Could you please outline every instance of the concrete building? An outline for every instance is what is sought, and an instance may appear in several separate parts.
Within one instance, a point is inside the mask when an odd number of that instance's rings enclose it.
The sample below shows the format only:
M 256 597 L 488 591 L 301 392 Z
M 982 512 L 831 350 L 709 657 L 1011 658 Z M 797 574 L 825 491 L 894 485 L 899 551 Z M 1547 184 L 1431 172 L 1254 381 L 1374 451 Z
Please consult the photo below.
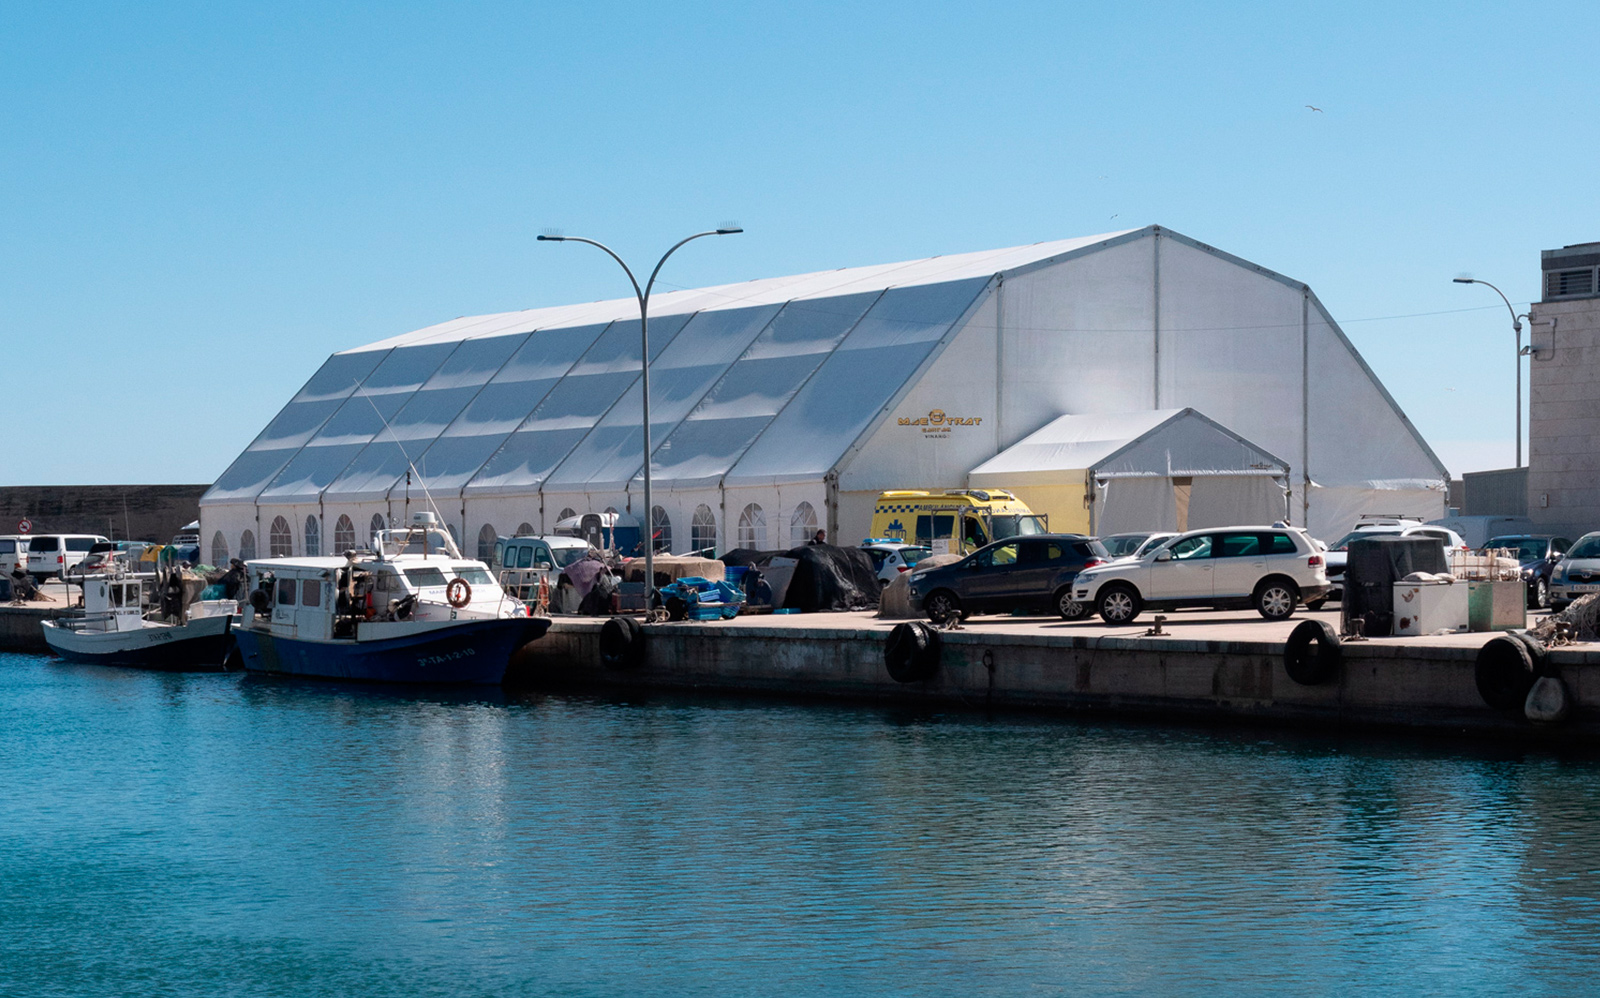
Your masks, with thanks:
M 1191 409 L 1240 445 L 1206 482 L 1192 484 L 1187 454 L 1162 464 L 1145 487 L 1085 479 L 1086 466 L 1006 464 L 1034 489 L 1053 525 L 1089 524 L 1087 503 L 1164 490 L 1185 495 L 1190 528 L 1224 525 L 1196 517 L 1266 516 L 1188 491 L 1277 489 L 1278 502 L 1262 504 L 1330 539 L 1344 534 L 1363 511 L 1436 518 L 1445 512 L 1446 471 L 1307 285 L 1159 226 L 1011 248 L 673 292 L 651 300 L 652 511 L 641 509 L 640 345 L 636 302 L 628 299 L 464 318 L 334 354 L 220 477 L 202 500 L 202 536 L 211 557 L 336 551 L 367 540 L 370 530 L 430 501 L 470 553 L 492 552 L 495 535 L 547 531 L 568 515 L 612 509 L 649 519 L 670 550 L 788 547 L 821 527 L 847 543 L 865 536 L 880 489 L 965 487 L 972 472 L 1062 417 Z M 1164 516 L 1175 504 L 1149 493 L 1147 508 Z
M 1542 297 L 1530 310 L 1530 344 L 1529 457 L 1527 479 L 1527 514 L 1541 529 L 1574 537 L 1600 527 L 1600 243 L 1582 243 L 1542 252 Z

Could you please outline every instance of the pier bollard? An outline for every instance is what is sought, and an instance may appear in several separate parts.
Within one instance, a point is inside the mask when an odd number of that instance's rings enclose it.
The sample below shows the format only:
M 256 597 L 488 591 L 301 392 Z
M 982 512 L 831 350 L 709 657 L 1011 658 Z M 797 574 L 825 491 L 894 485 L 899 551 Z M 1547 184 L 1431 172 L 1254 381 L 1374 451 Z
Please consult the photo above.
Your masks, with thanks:
M 885 648 L 885 663 L 891 678 L 900 683 L 918 682 L 930 678 L 937 669 L 941 655 L 941 640 L 938 632 L 923 621 L 899 623 L 890 633 Z
M 1285 669 L 1290 678 L 1300 685 L 1319 685 L 1332 679 L 1338 672 L 1342 659 L 1341 643 L 1333 628 L 1323 620 L 1306 620 L 1296 626 L 1287 640 L 1284 653 Z
M 640 623 L 631 616 L 615 616 L 608 619 L 602 627 L 599 636 L 599 651 L 601 663 L 607 668 L 623 670 L 638 668 L 644 664 L 645 654 L 645 637 Z

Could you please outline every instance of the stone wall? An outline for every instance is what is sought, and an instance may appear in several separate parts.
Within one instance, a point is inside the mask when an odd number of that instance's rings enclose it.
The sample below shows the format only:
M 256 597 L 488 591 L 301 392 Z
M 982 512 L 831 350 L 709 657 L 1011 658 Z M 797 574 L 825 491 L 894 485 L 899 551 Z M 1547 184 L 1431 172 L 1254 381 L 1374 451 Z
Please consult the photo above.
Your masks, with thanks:
M 185 525 L 199 518 L 198 501 L 209 485 L 20 486 L 0 487 L 0 535 L 18 532 L 18 521 L 25 518 L 32 520 L 32 533 L 84 533 L 102 535 L 118 540 L 169 541 Z

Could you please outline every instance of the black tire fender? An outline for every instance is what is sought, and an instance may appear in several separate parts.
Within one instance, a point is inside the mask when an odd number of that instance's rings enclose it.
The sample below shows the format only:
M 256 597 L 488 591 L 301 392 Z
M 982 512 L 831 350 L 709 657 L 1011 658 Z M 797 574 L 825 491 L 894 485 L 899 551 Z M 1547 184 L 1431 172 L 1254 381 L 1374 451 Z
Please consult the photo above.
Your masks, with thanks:
M 1548 649 L 1536 638 L 1525 631 L 1509 632 L 1509 636 L 1521 642 L 1528 650 L 1535 679 L 1550 675 L 1559 675 L 1559 670 L 1549 658 Z
M 885 662 L 890 678 L 899 683 L 919 682 L 930 678 L 938 668 L 941 655 L 941 639 L 939 633 L 925 622 L 902 622 L 891 630 L 885 646 Z
M 1536 679 L 1533 657 L 1526 644 L 1516 636 L 1502 633 L 1485 643 L 1478 652 L 1475 664 L 1475 680 L 1478 691 L 1485 704 L 1496 710 L 1521 712 L 1528 694 Z
M 609 618 L 601 628 L 599 639 L 599 652 L 602 665 L 612 669 L 632 669 L 641 666 L 645 659 L 645 642 L 641 623 L 632 617 L 619 616 Z
M 1296 626 L 1287 640 L 1284 653 L 1285 669 L 1290 678 L 1300 685 L 1313 686 L 1327 682 L 1337 676 L 1342 660 L 1342 647 L 1336 632 L 1325 620 L 1305 620 Z

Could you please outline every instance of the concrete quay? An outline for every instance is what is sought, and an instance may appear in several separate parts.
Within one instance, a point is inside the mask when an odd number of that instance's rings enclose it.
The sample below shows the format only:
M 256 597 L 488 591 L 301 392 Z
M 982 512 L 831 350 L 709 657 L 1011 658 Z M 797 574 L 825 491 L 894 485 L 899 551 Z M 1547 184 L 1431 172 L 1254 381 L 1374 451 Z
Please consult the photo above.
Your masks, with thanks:
M 938 669 L 927 680 L 901 684 L 890 678 L 885 665 L 885 639 L 897 622 L 865 613 L 813 614 L 643 625 L 644 661 L 632 669 L 607 668 L 600 660 L 600 619 L 558 618 L 546 636 L 517 655 L 507 681 L 537 688 L 610 690 L 677 690 L 851 699 L 960 707 L 1106 713 L 1195 720 L 1403 729 L 1600 744 L 1600 645 L 1571 646 L 1549 652 L 1573 706 L 1568 718 L 1558 724 L 1534 725 L 1518 713 L 1504 713 L 1486 706 L 1475 684 L 1475 660 L 1481 646 L 1496 635 L 1475 633 L 1344 642 L 1339 673 L 1323 685 L 1303 686 L 1288 677 L 1284 663 L 1285 639 L 1300 621 L 1316 617 L 1337 627 L 1337 611 L 1322 611 L 1275 623 L 1239 612 L 1183 612 L 1167 614 L 1166 636 L 1146 636 L 1151 617 L 1115 629 L 1095 620 L 1069 623 L 1053 618 L 978 617 L 941 634 Z

